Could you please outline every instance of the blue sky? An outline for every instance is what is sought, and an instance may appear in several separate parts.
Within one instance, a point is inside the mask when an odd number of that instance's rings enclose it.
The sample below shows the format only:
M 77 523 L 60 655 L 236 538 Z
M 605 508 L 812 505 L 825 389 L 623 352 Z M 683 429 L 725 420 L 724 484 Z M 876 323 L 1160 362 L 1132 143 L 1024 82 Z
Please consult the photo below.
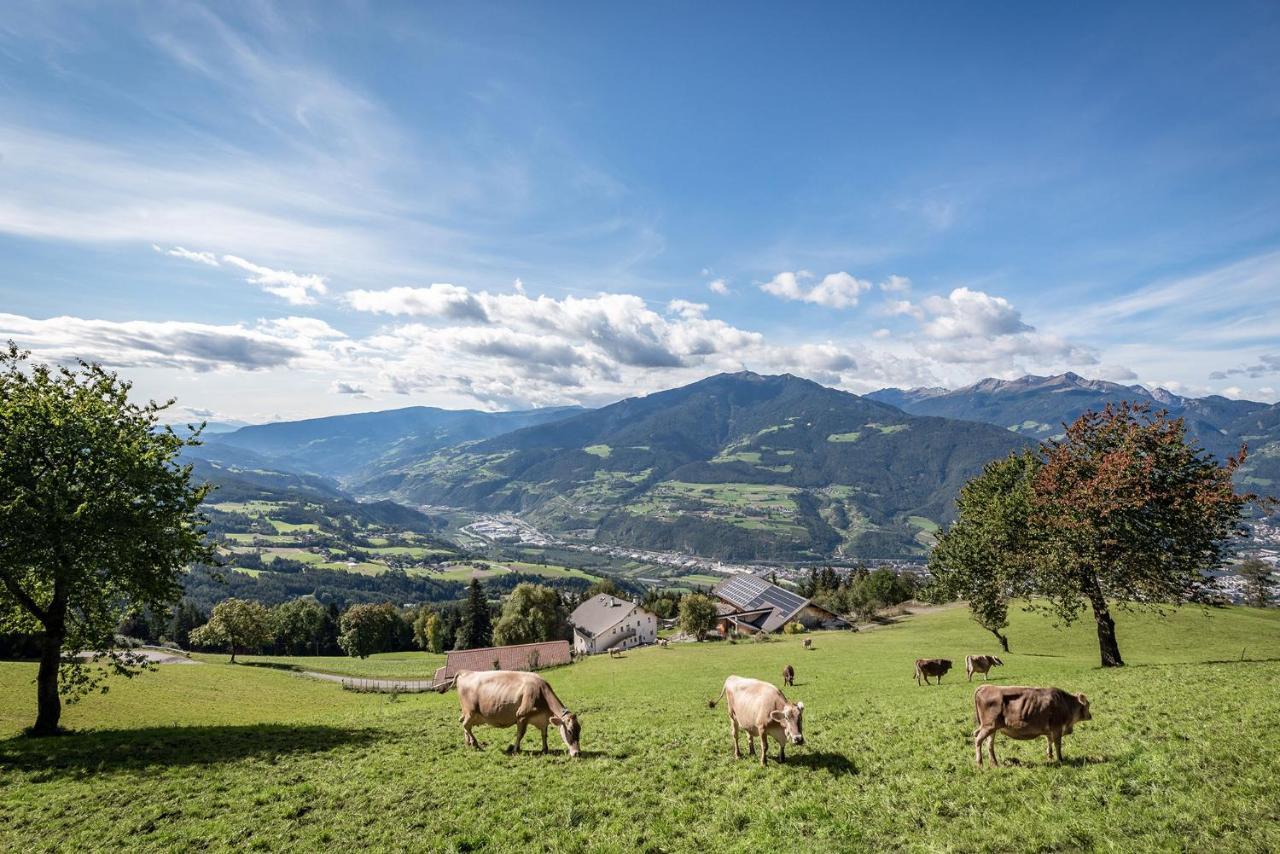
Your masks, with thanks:
M 504 408 L 619 399 L 726 370 L 788 371 L 860 393 L 888 385 L 962 385 L 984 377 L 1059 372 L 1273 401 L 1280 386 L 1280 7 L 1268 3 L 1083 5 L 831 4 L 67 4 L 11 4 L 0 24 L 0 333 L 52 361 L 80 356 L 115 365 L 150 396 L 178 396 L 185 411 L 253 421 L 418 404 Z

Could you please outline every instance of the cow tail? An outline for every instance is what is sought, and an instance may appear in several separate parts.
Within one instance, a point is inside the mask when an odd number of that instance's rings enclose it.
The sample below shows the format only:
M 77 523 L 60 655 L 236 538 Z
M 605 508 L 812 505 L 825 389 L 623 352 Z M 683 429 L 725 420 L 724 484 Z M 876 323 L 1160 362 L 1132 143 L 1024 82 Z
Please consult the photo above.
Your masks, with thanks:
M 708 701 L 708 708 L 714 709 L 719 700 L 723 698 L 726 690 L 727 690 L 727 684 L 715 699 Z
M 975 727 L 980 725 L 980 720 L 978 704 L 978 695 L 975 690 L 974 699 L 974 719 Z

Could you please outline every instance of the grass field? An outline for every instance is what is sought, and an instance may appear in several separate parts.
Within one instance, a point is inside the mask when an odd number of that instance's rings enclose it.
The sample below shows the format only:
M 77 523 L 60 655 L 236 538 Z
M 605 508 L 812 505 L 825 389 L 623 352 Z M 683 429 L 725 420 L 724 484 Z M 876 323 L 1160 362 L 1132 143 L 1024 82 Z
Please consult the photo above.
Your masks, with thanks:
M 1128 668 L 1101 671 L 1089 625 L 1058 631 L 1042 618 L 1016 613 L 1010 631 L 1013 648 L 995 682 L 1051 684 L 1090 694 L 1094 717 L 1065 739 L 1063 766 L 1045 763 L 1042 742 L 999 742 L 1005 767 L 977 772 L 972 760 L 972 687 L 954 670 L 939 687 L 916 687 L 910 662 L 918 656 L 948 656 L 992 650 L 991 639 L 956 608 L 864 633 L 815 633 L 812 652 L 793 637 L 767 643 L 680 645 L 593 659 L 545 674 L 583 722 L 583 758 L 571 761 L 553 734 L 553 756 L 505 755 L 512 730 L 477 730 L 488 749 L 478 753 L 463 749 L 456 695 L 357 695 L 280 670 L 213 663 L 162 668 L 68 709 L 64 722 L 81 733 L 52 741 L 12 738 L 34 715 L 33 664 L 0 663 L 0 836 L 0 850 L 254 848 L 268 850 L 366 847 L 396 850 L 716 851 L 799 850 L 1280 850 L 1280 612 L 1182 609 L 1169 620 L 1121 615 L 1118 632 Z M 787 693 L 806 702 L 806 747 L 793 748 L 785 765 L 732 760 L 725 711 L 705 707 L 729 673 L 776 680 L 786 662 L 797 667 L 797 685 Z M 370 659 L 366 676 L 394 663 Z

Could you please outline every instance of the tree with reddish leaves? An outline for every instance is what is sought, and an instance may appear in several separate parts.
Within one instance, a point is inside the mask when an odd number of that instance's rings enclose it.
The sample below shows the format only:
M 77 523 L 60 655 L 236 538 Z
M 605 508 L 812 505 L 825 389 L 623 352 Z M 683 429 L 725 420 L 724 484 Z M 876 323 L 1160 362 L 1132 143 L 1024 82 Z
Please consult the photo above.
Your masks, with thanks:
M 941 535 L 929 563 L 940 594 L 967 598 L 976 620 L 1000 639 L 1010 598 L 1045 602 L 1064 623 L 1072 623 L 1088 605 L 1096 622 L 1102 667 L 1123 666 L 1111 605 L 1153 607 L 1186 602 L 1208 585 L 1204 571 L 1222 566 L 1230 555 L 1233 537 L 1243 532 L 1242 509 L 1260 497 L 1236 492 L 1231 479 L 1245 458 L 1245 449 L 1222 464 L 1188 441 L 1183 422 L 1139 404 L 1122 403 L 1084 414 L 1066 429 L 1064 438 L 1042 444 L 1037 455 L 1024 452 L 992 464 L 960 492 L 957 522 Z
M 1097 625 L 1102 667 L 1123 666 L 1109 601 L 1154 606 L 1183 603 L 1206 584 L 1204 571 L 1222 566 L 1230 554 L 1232 537 L 1242 533 L 1242 510 L 1257 495 L 1236 493 L 1231 477 L 1245 459 L 1245 448 L 1222 464 L 1187 439 L 1184 423 L 1143 405 L 1126 402 L 1083 414 L 1067 428 L 1064 439 L 1043 444 L 1044 463 L 1033 478 L 1031 525 L 1038 531 L 1035 587 L 1065 622 L 1075 620 L 1087 601 Z

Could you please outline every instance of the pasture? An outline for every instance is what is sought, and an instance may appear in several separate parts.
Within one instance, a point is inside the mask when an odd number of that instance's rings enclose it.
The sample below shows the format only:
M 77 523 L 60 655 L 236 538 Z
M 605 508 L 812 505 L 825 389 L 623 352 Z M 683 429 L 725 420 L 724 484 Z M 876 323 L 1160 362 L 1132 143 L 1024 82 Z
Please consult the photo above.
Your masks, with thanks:
M 991 675 L 1003 684 L 1050 684 L 1089 694 L 1095 715 L 1064 740 L 1064 765 L 1047 764 L 1042 742 L 999 741 L 1004 767 L 979 772 L 972 764 L 973 687 L 963 680 L 963 654 L 996 651 L 962 608 L 952 608 L 861 633 L 816 633 L 809 653 L 794 636 L 769 643 L 679 644 L 596 658 L 544 674 L 582 721 L 584 758 L 571 762 L 554 732 L 551 756 L 504 754 L 513 730 L 477 729 L 486 751 L 464 750 L 456 695 L 358 695 L 278 669 L 227 665 L 219 657 L 143 675 L 69 708 L 63 722 L 81 733 L 44 741 L 14 737 L 34 714 L 33 664 L 0 663 L 0 850 L 370 847 L 395 850 L 598 850 L 602 851 L 845 850 L 1280 849 L 1280 612 L 1182 609 L 1168 620 L 1121 614 L 1118 629 L 1129 668 L 1101 671 L 1090 624 L 1058 631 L 1041 617 L 1015 612 L 1006 664 Z M 732 760 L 725 710 L 705 707 L 730 672 L 777 681 L 787 662 L 798 670 L 790 698 L 806 701 L 806 746 L 789 750 L 787 764 Z M 949 656 L 957 665 L 938 687 L 917 687 L 911 676 L 913 658 Z M 419 665 L 410 655 L 350 663 L 356 676 L 400 676 Z

